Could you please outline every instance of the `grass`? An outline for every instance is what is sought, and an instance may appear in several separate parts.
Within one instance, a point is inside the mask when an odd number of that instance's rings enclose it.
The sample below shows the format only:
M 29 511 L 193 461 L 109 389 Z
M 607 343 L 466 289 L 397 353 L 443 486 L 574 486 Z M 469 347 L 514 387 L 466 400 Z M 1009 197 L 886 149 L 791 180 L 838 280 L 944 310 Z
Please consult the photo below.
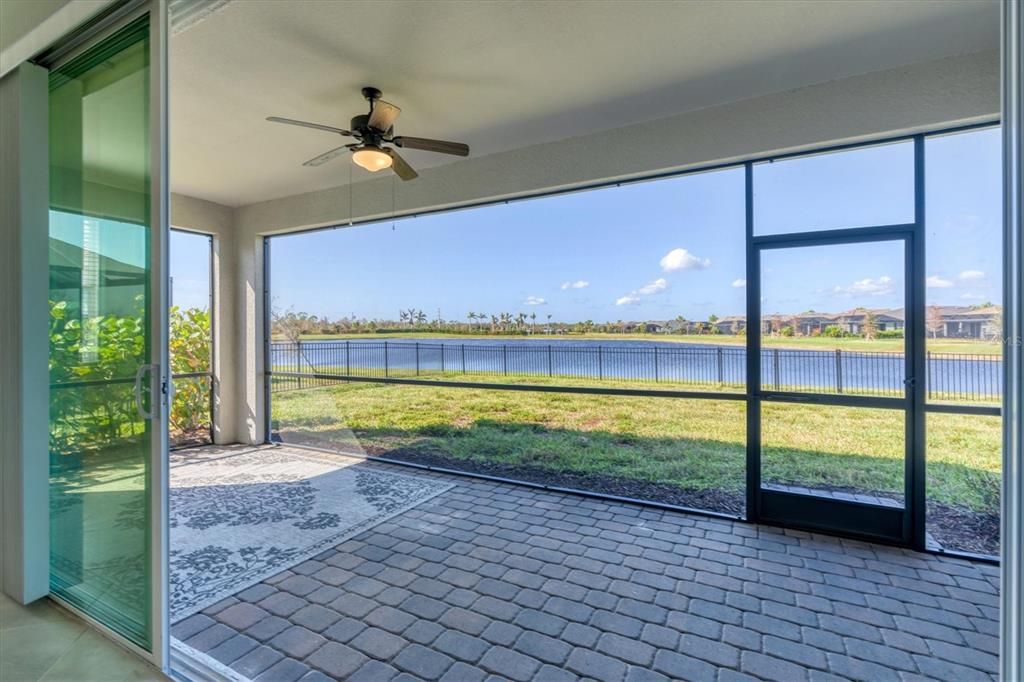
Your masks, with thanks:
M 723 335 L 622 334 L 602 334 L 598 333 L 562 335 L 495 335 L 409 332 L 403 333 L 371 334 L 311 334 L 302 336 L 302 341 L 350 339 L 357 340 L 452 339 L 492 340 L 496 342 L 510 340 L 555 343 L 566 340 L 652 341 L 688 344 L 700 344 L 734 346 L 743 346 L 746 342 L 745 336 Z M 764 347 L 798 349 L 900 352 L 904 350 L 903 339 L 880 339 L 813 337 L 766 337 L 761 340 Z M 967 339 L 927 339 L 927 349 L 932 352 L 1001 356 L 1003 346 L 998 342 Z M 285 339 L 274 337 L 278 342 Z
M 354 383 L 273 394 L 273 417 L 281 432 L 309 434 L 323 440 L 354 441 L 374 455 L 399 450 L 438 454 L 456 459 L 536 466 L 557 471 L 606 475 L 697 490 L 742 491 L 744 486 L 746 434 L 745 403 L 738 401 L 651 398 Z M 810 486 L 822 485 L 899 494 L 903 487 L 903 424 L 900 413 L 892 411 L 773 403 L 763 406 L 765 480 Z M 929 500 L 979 511 L 996 512 L 1000 462 L 999 418 L 930 413 L 927 444 Z

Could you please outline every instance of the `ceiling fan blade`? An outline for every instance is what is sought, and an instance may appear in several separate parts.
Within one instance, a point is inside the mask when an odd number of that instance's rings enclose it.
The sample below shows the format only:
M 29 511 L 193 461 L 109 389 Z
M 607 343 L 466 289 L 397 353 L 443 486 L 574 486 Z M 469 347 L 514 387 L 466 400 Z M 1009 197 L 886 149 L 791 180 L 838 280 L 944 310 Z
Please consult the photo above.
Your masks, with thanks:
M 325 125 L 274 116 L 266 118 L 267 121 L 292 125 L 321 130 L 338 134 L 345 136 L 352 136 L 352 132 L 347 130 Z
M 404 181 L 412 180 L 418 177 L 418 173 L 394 150 L 389 148 L 385 148 L 385 152 L 392 157 L 393 163 L 392 167 L 395 173 Z
M 372 110 L 369 117 L 368 124 L 370 127 L 382 132 L 386 133 L 390 130 L 401 111 L 399 107 L 379 99 L 372 102 Z
M 469 156 L 469 146 L 463 143 L 404 136 L 399 136 L 390 141 L 398 147 L 419 150 L 441 153 L 460 156 Z
M 308 167 L 316 167 L 324 164 L 349 150 L 352 145 L 345 145 L 340 147 L 330 150 L 303 163 L 302 165 Z

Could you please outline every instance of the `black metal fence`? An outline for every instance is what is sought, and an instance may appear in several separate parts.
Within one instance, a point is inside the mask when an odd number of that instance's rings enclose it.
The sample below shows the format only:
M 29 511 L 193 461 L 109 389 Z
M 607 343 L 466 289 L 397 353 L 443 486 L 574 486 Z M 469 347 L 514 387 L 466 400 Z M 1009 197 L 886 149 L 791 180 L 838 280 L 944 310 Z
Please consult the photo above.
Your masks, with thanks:
M 634 384 L 671 384 L 744 390 L 746 378 L 746 349 L 738 347 L 716 346 L 611 345 L 529 341 L 500 344 L 483 343 L 344 340 L 340 341 L 274 342 L 270 346 L 273 391 L 328 385 L 346 377 L 448 379 L 474 375 L 474 380 L 510 378 L 567 379 L 577 381 L 622 382 Z M 762 385 L 763 389 L 898 397 L 904 395 L 906 374 L 903 353 L 829 350 L 800 350 L 771 348 L 762 350 Z M 927 354 L 927 390 L 930 399 L 981 402 L 997 401 L 1001 395 L 1001 359 L 992 356 L 938 353 Z

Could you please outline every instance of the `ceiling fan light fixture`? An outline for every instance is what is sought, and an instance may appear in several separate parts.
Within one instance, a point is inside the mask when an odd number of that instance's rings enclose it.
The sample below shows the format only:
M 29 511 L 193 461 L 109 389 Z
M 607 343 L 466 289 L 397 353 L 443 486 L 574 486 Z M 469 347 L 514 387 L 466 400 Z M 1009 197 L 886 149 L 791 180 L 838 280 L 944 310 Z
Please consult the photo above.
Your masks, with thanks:
M 393 163 L 392 157 L 380 148 L 374 145 L 367 145 L 353 150 L 352 159 L 354 163 L 370 172 L 377 172 L 391 167 Z

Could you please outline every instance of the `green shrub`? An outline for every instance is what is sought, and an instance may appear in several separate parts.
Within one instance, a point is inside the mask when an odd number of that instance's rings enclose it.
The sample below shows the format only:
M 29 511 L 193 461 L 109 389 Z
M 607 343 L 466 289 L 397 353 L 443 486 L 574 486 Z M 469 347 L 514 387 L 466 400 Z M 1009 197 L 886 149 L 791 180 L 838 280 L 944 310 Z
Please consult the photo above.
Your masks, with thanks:
M 53 454 L 76 454 L 146 431 L 134 403 L 134 379 L 137 368 L 144 363 L 147 355 L 147 338 L 141 311 L 142 298 L 136 298 L 137 315 L 96 317 L 85 321 L 68 316 L 67 302 L 49 301 L 49 370 L 51 387 L 50 396 L 50 449 Z M 175 308 L 171 310 L 171 369 L 173 373 L 209 372 L 210 367 L 210 317 L 207 311 L 199 309 L 182 310 Z M 209 379 L 201 378 L 179 383 L 169 420 L 172 430 L 193 430 L 209 420 Z

